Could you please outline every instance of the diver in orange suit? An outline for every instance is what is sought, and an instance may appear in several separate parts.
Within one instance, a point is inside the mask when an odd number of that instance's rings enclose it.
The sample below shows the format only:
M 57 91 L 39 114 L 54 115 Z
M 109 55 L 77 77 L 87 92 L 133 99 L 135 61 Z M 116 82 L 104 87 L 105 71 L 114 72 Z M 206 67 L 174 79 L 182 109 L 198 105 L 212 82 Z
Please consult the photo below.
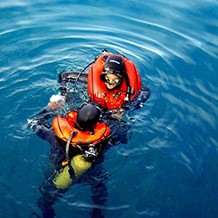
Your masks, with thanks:
M 91 186 L 93 204 L 98 206 L 92 209 L 91 217 L 104 217 L 103 212 L 100 208 L 106 204 L 107 190 L 105 183 L 107 176 L 100 163 L 103 161 L 103 152 L 112 145 L 122 142 L 125 143 L 126 139 L 125 135 L 129 127 L 129 126 L 123 123 L 123 131 L 121 122 L 113 121 L 113 125 L 109 125 L 100 120 L 101 113 L 99 108 L 92 104 L 88 103 L 89 104 L 83 104 L 78 110 L 70 111 L 65 117 L 57 116 L 51 108 L 47 107 L 43 110 L 33 119 L 29 123 L 30 126 L 37 135 L 44 140 L 48 141 L 52 145 L 51 147 L 50 158 L 54 169 L 51 169 L 51 172 L 40 187 L 41 196 L 38 201 L 38 205 L 43 213 L 43 217 L 49 218 L 55 216 L 55 212 L 53 206 L 57 199 L 70 188 L 71 184 L 83 181 L 88 179 L 88 182 Z M 50 126 L 48 120 L 55 115 Z M 95 178 L 97 175 L 98 179 Z

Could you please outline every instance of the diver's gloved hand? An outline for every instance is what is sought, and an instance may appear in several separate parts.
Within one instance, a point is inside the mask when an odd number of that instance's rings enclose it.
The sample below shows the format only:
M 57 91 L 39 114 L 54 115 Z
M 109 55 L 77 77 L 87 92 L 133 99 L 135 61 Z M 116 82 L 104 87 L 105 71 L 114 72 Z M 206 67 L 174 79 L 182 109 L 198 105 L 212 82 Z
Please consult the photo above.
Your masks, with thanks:
M 62 95 L 58 94 L 56 95 L 52 95 L 50 99 L 50 103 L 49 101 L 48 106 L 52 108 L 53 112 L 54 111 L 64 106 L 65 101 L 65 97 Z
M 35 119 L 27 119 L 28 127 L 29 128 L 33 130 L 34 132 L 38 129 L 37 128 L 39 121 Z
M 124 109 L 120 108 L 118 109 L 113 109 L 109 110 L 111 111 L 111 117 L 116 118 L 114 119 L 122 120 L 123 115 L 124 113 Z

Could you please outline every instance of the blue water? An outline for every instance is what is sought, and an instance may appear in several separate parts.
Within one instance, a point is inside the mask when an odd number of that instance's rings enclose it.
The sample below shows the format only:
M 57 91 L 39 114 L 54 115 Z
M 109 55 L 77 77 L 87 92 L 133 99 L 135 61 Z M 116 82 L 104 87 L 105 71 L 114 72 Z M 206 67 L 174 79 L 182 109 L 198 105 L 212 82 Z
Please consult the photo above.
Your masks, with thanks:
M 132 127 L 128 134 L 128 143 L 113 147 L 106 152 L 103 166 L 110 176 L 107 183 L 108 193 L 107 205 L 104 209 L 105 217 L 124 218 L 141 217 L 182 218 L 186 217 L 213 218 L 217 217 L 218 209 L 218 140 L 217 136 L 218 122 L 218 96 L 217 91 L 218 47 L 218 0 L 195 0 L 191 1 L 157 0 L 150 1 L 128 0 L 114 1 L 68 0 L 11 0 L 0 3 L 0 97 L 1 101 L 0 174 L 0 217 L 32 217 L 32 211 L 40 212 L 35 203 L 40 195 L 38 189 L 49 163 L 48 156 L 50 145 L 39 138 L 27 128 L 27 119 L 31 117 L 47 104 L 51 95 L 57 92 L 59 85 L 57 81 L 58 73 L 65 70 L 80 70 L 96 57 L 104 47 L 111 52 L 124 54 L 137 65 L 145 85 L 151 89 L 151 96 L 142 109 L 129 113 L 136 120 L 128 120 Z M 90 198 L 90 188 L 84 184 L 79 184 L 72 187 L 54 206 L 58 217 L 89 217 L 89 212 L 94 206 Z

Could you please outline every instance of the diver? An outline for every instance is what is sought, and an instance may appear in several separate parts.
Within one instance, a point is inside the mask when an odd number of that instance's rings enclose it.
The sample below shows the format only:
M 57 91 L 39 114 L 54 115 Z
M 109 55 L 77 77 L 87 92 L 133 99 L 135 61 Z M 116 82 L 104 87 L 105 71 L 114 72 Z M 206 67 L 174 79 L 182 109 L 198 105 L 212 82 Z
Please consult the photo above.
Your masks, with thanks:
M 111 146 L 121 143 L 127 144 L 127 132 L 130 128 L 129 124 L 122 120 L 124 112 L 136 109 L 141 108 L 143 103 L 149 98 L 150 90 L 141 84 L 141 78 L 135 65 L 122 55 L 111 54 L 104 50 L 101 55 L 88 65 L 80 72 L 64 72 L 59 74 L 60 94 L 51 97 L 47 107 L 34 118 L 29 124 L 39 137 L 49 142 L 51 146 L 50 158 L 55 170 L 43 183 L 40 189 L 41 196 L 38 202 L 38 207 L 42 210 L 44 217 L 54 217 L 55 213 L 53 207 L 53 205 L 58 198 L 69 189 L 70 185 L 79 181 L 83 178 L 97 165 L 101 172 L 96 174 L 101 175 L 101 179 L 91 181 L 89 176 L 89 183 L 91 186 L 93 203 L 100 206 L 92 210 L 92 217 L 103 217 L 103 213 L 100 208 L 106 203 L 107 190 L 105 184 L 107 178 L 103 172 L 104 170 L 99 163 L 103 162 L 103 154 L 102 150 L 106 150 Z M 95 109 L 88 108 L 83 114 L 81 110 L 84 106 L 78 109 L 78 112 L 70 112 L 64 117 L 56 116 L 55 112 L 57 109 L 67 105 L 75 105 L 76 96 L 71 97 L 69 85 L 71 82 L 75 87 L 79 83 L 87 85 L 87 93 L 89 100 L 89 107 L 94 107 L 101 111 L 101 120 L 104 120 L 104 124 L 107 131 L 107 135 L 101 135 L 100 129 L 97 133 L 93 129 L 98 123 L 100 118 L 97 112 L 94 117 L 90 115 L 95 121 L 90 127 L 90 129 L 86 129 L 88 120 L 79 120 L 88 117 L 88 111 L 94 111 Z M 55 116 L 50 126 L 48 120 Z M 88 74 L 83 72 L 90 66 Z M 87 138 L 84 133 L 92 134 Z M 95 137 L 99 137 L 100 134 L 99 142 Z M 94 138 L 97 141 L 95 146 Z M 82 102 L 79 97 L 78 102 Z M 85 139 L 90 139 L 90 143 Z M 80 112 L 84 115 L 79 116 Z M 80 117 L 78 120 L 75 116 Z M 71 131 L 72 127 L 75 131 Z
M 92 180 L 93 176 L 88 176 L 87 180 L 91 187 L 93 204 L 98 206 L 92 210 L 91 217 L 104 217 L 102 210 L 100 208 L 106 204 L 107 194 L 107 189 L 105 185 L 105 181 L 107 178 L 106 174 L 100 163 L 103 161 L 103 151 L 107 149 L 111 146 L 121 142 L 126 143 L 125 135 L 129 127 L 123 124 L 123 131 L 119 135 L 117 130 L 122 128 L 122 123 L 115 123 L 110 126 L 101 120 L 101 111 L 99 107 L 90 103 L 86 103 L 79 107 L 78 110 L 69 111 L 66 116 L 57 116 L 53 108 L 49 106 L 43 109 L 36 117 L 29 121 L 30 128 L 42 139 L 48 141 L 51 145 L 50 158 L 53 168 L 43 183 L 40 188 L 41 195 L 37 203 L 43 214 L 43 217 L 49 218 L 55 216 L 55 212 L 53 206 L 58 198 L 60 198 L 70 187 L 74 183 L 80 182 L 82 178 L 88 174 L 91 168 L 95 168 L 96 174 L 100 175 L 100 178 Z M 53 117 L 51 124 L 48 122 Z
M 101 55 L 99 55 L 96 59 L 83 69 L 80 73 L 76 72 L 64 72 L 59 74 L 59 81 L 61 85 L 62 92 L 64 96 L 67 96 L 67 83 L 71 81 L 81 81 L 87 83 L 87 87 L 88 95 L 91 101 L 97 103 L 104 111 L 104 112 L 109 114 L 120 119 L 122 118 L 122 114 L 126 111 L 141 108 L 143 103 L 149 98 L 150 94 L 150 90 L 146 86 L 142 85 L 141 78 L 137 68 L 133 62 L 127 59 L 124 55 L 108 53 L 107 50 L 103 50 Z M 83 73 L 90 65 L 90 67 L 87 74 Z

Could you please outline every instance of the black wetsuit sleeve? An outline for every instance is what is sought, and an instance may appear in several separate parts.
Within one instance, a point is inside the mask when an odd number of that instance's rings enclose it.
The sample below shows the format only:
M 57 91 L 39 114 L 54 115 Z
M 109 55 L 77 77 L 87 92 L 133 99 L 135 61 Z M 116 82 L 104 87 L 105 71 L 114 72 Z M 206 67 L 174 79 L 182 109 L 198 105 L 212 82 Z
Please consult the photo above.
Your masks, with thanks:
M 55 135 L 53 129 L 49 124 L 48 120 L 56 115 L 53 110 L 49 107 L 45 107 L 44 109 L 37 114 L 34 118 L 29 121 L 29 126 L 38 136 L 44 140 L 48 141 L 48 142 L 52 143 L 55 137 Z
M 129 109 L 134 110 L 140 108 L 141 108 L 143 103 L 146 102 L 150 95 L 150 89 L 145 86 L 142 86 L 141 90 L 139 94 L 133 101 L 127 102 L 124 106 L 125 109 Z
M 68 95 L 68 91 L 69 83 L 74 82 L 80 82 L 84 84 L 87 84 L 87 80 L 88 74 L 84 73 L 76 72 L 72 71 L 68 71 L 70 72 L 63 72 L 59 74 L 58 82 L 60 83 L 60 89 L 61 95 L 66 96 Z
M 55 113 L 51 108 L 51 107 L 48 106 L 44 108 L 34 117 L 34 119 L 39 120 L 47 120 L 57 115 Z

